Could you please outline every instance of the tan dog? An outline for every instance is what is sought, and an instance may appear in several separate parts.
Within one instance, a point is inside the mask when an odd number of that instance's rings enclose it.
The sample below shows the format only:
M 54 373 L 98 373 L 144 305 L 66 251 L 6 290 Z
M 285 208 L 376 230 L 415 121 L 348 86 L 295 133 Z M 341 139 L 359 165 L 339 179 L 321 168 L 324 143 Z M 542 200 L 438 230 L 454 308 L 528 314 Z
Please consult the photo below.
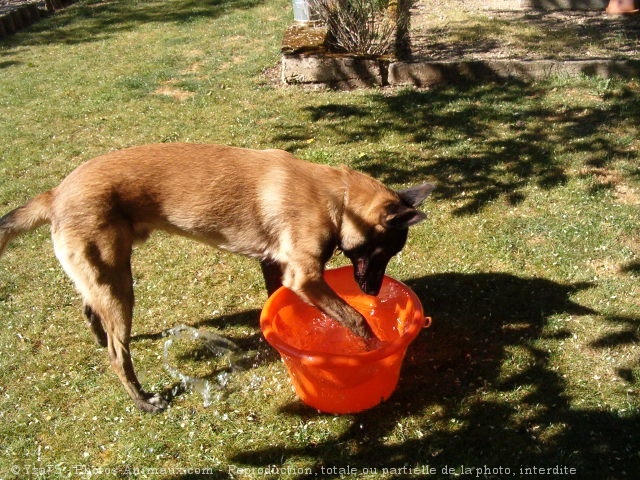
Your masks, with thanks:
M 434 188 L 428 183 L 396 194 L 374 179 L 346 168 L 339 169 L 304 162 L 281 150 L 260 151 L 213 145 L 183 144 L 160 144 L 130 148 L 100 156 L 81 165 L 57 186 L 0 218 L 0 255 L 11 238 L 45 223 L 50 223 L 55 254 L 82 296 L 88 324 L 100 345 L 108 347 L 110 362 L 129 395 L 140 409 L 153 412 L 165 408 L 167 403 L 161 396 L 144 393 L 136 377 L 129 350 L 134 300 L 131 264 L 132 244 L 147 238 L 152 230 L 158 229 L 187 236 L 233 252 L 260 259 L 269 294 L 283 284 L 363 337 L 372 335 L 362 316 L 340 299 L 324 281 L 322 275 L 325 264 L 339 247 L 354 264 L 356 280 L 365 294 L 378 294 L 387 262 L 404 246 L 409 226 L 426 218 L 416 208 Z

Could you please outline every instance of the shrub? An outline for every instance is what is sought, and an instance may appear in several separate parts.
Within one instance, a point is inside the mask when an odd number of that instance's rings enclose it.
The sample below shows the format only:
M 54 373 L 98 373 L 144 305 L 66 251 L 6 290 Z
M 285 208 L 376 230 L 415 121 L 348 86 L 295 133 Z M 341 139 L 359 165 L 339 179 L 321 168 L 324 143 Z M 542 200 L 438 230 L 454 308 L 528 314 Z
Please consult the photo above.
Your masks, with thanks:
M 312 8 L 321 21 L 326 24 L 328 33 L 327 40 L 329 48 L 336 51 L 353 53 L 363 55 L 382 55 L 394 52 L 398 53 L 398 45 L 406 46 L 404 38 L 408 30 L 409 12 L 409 0 L 312 0 Z

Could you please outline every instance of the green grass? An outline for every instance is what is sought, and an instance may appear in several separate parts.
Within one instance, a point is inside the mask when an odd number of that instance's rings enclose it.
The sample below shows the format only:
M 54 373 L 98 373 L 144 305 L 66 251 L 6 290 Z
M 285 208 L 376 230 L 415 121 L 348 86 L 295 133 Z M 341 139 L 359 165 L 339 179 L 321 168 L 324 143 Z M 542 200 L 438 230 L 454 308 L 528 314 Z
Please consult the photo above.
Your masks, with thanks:
M 170 392 L 178 384 L 163 367 L 164 332 L 180 323 L 222 333 L 248 352 L 242 366 L 205 409 L 201 394 L 180 391 L 167 411 L 153 416 L 136 411 L 83 324 L 79 299 L 54 258 L 46 228 L 15 240 L 0 262 L 0 477 L 77 478 L 92 470 L 121 477 L 160 478 L 153 469 L 180 467 L 183 479 L 206 468 L 217 478 L 274 478 L 337 478 L 335 468 L 355 468 L 362 478 L 412 478 L 402 467 L 436 468 L 432 478 L 449 478 L 444 468 L 509 468 L 518 477 L 520 468 L 564 466 L 577 469 L 579 478 L 609 479 L 630 478 L 639 470 L 640 238 L 638 210 L 640 203 L 637 122 L 640 112 L 640 83 L 567 76 L 529 85 L 515 83 L 441 87 L 430 90 L 309 91 L 272 85 L 263 72 L 277 64 L 280 38 L 291 14 L 288 1 L 200 2 L 172 1 L 83 1 L 0 44 L 0 205 L 5 212 L 55 184 L 76 166 L 95 155 L 128 145 L 167 141 L 217 142 L 258 148 L 279 147 L 316 162 L 349 165 L 397 187 L 424 181 L 437 181 L 439 189 L 424 207 L 431 218 L 413 230 L 406 248 L 387 271 L 415 289 L 434 324 L 411 345 L 396 392 L 389 401 L 360 415 L 322 415 L 298 403 L 277 354 L 264 342 L 257 328 L 258 313 L 266 298 L 257 264 L 186 240 L 159 234 L 136 250 L 133 260 L 137 294 L 132 350 L 140 380 L 148 390 Z M 172 355 L 197 373 L 217 368 L 195 345 L 182 344 Z M 264 469 L 276 467 L 281 474 L 264 475 Z

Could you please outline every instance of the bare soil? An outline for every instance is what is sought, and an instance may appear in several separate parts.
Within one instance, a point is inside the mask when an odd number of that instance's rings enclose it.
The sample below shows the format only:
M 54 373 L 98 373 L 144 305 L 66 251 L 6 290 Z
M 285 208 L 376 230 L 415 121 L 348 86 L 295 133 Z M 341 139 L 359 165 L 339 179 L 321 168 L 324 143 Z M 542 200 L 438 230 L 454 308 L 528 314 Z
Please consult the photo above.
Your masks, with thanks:
M 593 10 L 551 11 L 521 9 L 518 0 L 418 0 L 412 10 L 411 23 L 411 54 L 414 59 L 445 60 L 532 59 L 552 59 L 567 60 L 605 58 L 613 59 L 636 58 L 640 57 L 640 15 L 624 16 L 607 15 L 604 11 Z

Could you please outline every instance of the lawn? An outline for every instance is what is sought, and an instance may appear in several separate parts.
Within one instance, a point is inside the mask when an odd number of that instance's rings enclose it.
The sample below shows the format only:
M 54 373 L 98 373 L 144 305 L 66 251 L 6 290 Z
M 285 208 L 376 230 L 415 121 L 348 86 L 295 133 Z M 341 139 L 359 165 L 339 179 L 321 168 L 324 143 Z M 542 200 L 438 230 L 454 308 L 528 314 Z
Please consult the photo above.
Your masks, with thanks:
M 74 478 L 85 477 L 186 478 L 205 473 L 211 478 L 508 478 L 559 473 L 576 478 L 611 479 L 634 478 L 640 470 L 640 303 L 639 156 L 640 80 L 617 81 L 580 77 L 556 77 L 534 84 L 513 83 L 439 87 L 428 90 L 311 91 L 274 85 L 270 70 L 277 65 L 282 32 L 291 18 L 290 2 L 283 0 L 246 0 L 82 1 L 0 44 L 0 206 L 3 213 L 56 184 L 79 163 L 110 150 L 142 143 L 183 141 L 224 143 L 255 148 L 281 147 L 309 161 L 354 167 L 398 188 L 425 181 L 435 181 L 439 188 L 423 207 L 430 219 L 412 229 L 406 249 L 389 266 L 388 273 L 413 287 L 434 323 L 410 346 L 397 390 L 386 403 L 358 415 L 322 415 L 296 400 L 282 362 L 257 330 L 257 317 L 266 297 L 257 263 L 183 239 L 157 233 L 133 253 L 136 301 L 132 353 L 141 382 L 148 389 L 174 396 L 169 410 L 152 416 L 135 410 L 84 324 L 79 297 L 55 260 L 46 227 L 14 240 L 0 262 L 0 478 Z M 201 393 L 185 391 L 163 366 L 166 331 L 182 324 L 218 333 L 234 341 L 246 352 L 205 407 Z M 195 345 L 179 344 L 167 361 L 217 382 L 218 363 Z M 337 256 L 332 267 L 346 263 Z

